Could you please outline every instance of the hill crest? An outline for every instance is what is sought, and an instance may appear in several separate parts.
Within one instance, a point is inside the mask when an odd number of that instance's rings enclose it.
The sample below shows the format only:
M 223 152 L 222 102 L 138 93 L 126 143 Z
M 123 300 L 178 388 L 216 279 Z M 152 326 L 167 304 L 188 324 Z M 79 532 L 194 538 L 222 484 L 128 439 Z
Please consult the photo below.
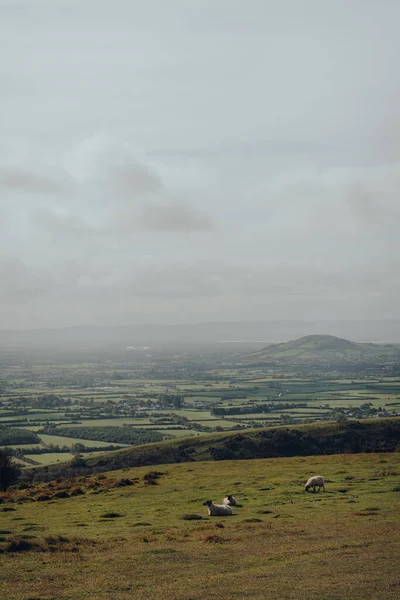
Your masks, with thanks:
M 341 351 L 345 349 L 357 349 L 361 346 L 368 345 L 366 344 L 357 343 L 346 339 L 330 335 L 306 335 L 291 341 L 270 345 L 262 351 L 266 351 L 280 348 L 285 349 L 299 349 L 303 348 L 319 350 L 326 350 Z
M 297 339 L 282 343 L 269 345 L 261 350 L 247 355 L 250 360 L 259 359 L 283 361 L 287 362 L 308 361 L 331 361 L 352 360 L 359 361 L 364 360 L 368 361 L 372 360 L 377 361 L 384 359 L 399 358 L 400 348 L 392 345 L 381 345 L 370 343 L 361 343 L 350 341 L 346 339 L 329 335 L 308 335 Z

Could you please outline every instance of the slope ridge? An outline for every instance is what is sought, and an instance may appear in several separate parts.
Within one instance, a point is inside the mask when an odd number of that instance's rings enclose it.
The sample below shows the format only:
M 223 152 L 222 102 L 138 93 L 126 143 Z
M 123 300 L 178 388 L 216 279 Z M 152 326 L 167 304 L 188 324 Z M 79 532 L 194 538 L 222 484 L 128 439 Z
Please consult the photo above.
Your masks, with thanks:
M 313 360 L 317 361 L 366 360 L 398 359 L 400 356 L 400 346 L 386 345 L 381 345 L 370 343 L 360 343 L 329 335 L 308 335 L 297 339 L 277 344 L 270 345 L 256 352 L 253 352 L 247 355 L 249 359 L 261 359 L 293 361 L 309 361 Z

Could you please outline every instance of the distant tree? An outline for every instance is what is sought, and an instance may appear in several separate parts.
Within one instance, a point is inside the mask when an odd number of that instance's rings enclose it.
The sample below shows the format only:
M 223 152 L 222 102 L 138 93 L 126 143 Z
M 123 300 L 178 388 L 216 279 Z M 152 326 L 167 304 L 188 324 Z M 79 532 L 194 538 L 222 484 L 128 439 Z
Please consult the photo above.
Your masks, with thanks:
M 339 412 L 336 417 L 336 422 L 341 423 L 346 422 L 348 420 L 347 416 L 343 413 Z
M 71 450 L 74 455 L 80 454 L 81 453 L 85 451 L 86 449 L 85 445 L 81 443 L 75 443 L 74 445 L 73 443 Z
M 85 460 L 81 454 L 75 454 L 71 461 L 70 462 L 70 466 L 74 468 L 85 467 L 87 466 L 87 464 Z
M 7 448 L 3 449 L 0 449 L 0 488 L 4 493 L 11 484 L 17 480 L 20 474 L 20 469 L 14 461 L 8 449 Z

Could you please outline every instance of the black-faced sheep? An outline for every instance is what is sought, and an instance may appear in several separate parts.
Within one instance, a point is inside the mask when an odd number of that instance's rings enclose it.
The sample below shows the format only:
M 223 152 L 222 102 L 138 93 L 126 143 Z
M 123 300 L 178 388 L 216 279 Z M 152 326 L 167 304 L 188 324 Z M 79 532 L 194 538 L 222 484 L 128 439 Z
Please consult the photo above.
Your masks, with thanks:
M 315 493 L 316 489 L 317 487 L 318 489 L 318 493 L 322 487 L 324 492 L 325 491 L 324 480 L 322 476 L 314 476 L 310 478 L 309 478 L 305 486 L 305 491 L 308 492 L 308 490 L 312 487 Z
M 228 516 L 233 514 L 231 507 L 226 505 L 218 505 L 214 504 L 211 500 L 208 500 L 202 504 L 207 507 L 209 516 Z
M 229 495 L 223 499 L 223 504 L 225 505 L 232 506 L 236 506 L 237 504 L 237 500 L 231 495 Z

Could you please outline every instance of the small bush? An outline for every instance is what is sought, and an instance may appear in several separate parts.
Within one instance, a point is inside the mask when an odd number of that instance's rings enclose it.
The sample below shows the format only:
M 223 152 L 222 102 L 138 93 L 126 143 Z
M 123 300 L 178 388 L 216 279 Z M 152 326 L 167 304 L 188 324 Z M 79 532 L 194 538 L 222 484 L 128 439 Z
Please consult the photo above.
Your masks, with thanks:
M 73 496 L 84 495 L 84 491 L 81 488 L 77 487 L 75 488 L 74 488 L 70 491 L 70 495 Z
M 87 467 L 87 464 L 84 458 L 80 455 L 77 455 L 71 460 L 70 465 L 73 468 L 80 468 Z
M 220 536 L 211 534 L 213 535 L 207 535 L 202 537 L 203 544 L 204 543 L 223 543 L 229 541 L 227 538 L 224 538 Z
M 147 485 L 156 485 L 157 481 L 156 480 L 160 478 L 164 473 L 162 472 L 153 471 L 148 473 L 143 476 L 143 479 Z
M 22 482 L 14 486 L 17 488 L 15 489 L 23 490 L 27 489 L 31 487 L 28 483 L 24 482 Z
M 60 543 L 65 543 L 69 542 L 69 539 L 63 536 L 59 535 L 60 536 L 48 536 L 44 538 L 44 540 L 49 546 L 56 545 Z
M 365 510 L 366 511 L 361 511 L 353 513 L 357 516 L 371 516 L 378 515 L 379 513 L 375 511 L 371 511 Z
M 121 513 L 111 512 L 105 512 L 100 515 L 101 518 L 108 519 L 122 517 L 123 515 L 119 514 Z
M 1 510 L 1 512 L 9 512 L 17 510 L 13 507 L 3 507 Z
M 51 497 L 54 498 L 68 498 L 71 496 L 64 490 L 57 492 Z
M 47 501 L 51 499 L 52 498 L 48 495 L 46 494 L 42 494 L 36 497 L 36 501 Z
M 27 551 L 33 549 L 36 544 L 31 542 L 28 540 L 20 538 L 13 538 L 8 540 L 4 548 L 5 552 L 13 553 Z
M 121 479 L 115 483 L 115 487 L 121 487 L 134 485 L 133 481 L 132 481 L 129 479 Z
M 203 517 L 197 514 L 186 514 L 181 517 L 182 520 L 203 520 Z
M 148 522 L 137 522 L 132 525 L 132 527 L 147 526 L 151 526 L 152 524 Z

